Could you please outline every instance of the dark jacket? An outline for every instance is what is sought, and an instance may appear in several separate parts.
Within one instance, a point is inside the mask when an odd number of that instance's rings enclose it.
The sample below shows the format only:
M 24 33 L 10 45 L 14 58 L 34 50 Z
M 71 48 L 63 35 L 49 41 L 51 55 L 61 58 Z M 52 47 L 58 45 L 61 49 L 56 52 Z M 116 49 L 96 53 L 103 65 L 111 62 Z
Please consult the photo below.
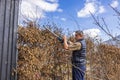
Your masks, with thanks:
M 86 63 L 86 43 L 84 39 L 81 39 L 76 42 L 79 42 L 81 43 L 81 49 L 79 50 L 74 50 L 72 54 L 72 63 L 75 64 L 85 65 Z

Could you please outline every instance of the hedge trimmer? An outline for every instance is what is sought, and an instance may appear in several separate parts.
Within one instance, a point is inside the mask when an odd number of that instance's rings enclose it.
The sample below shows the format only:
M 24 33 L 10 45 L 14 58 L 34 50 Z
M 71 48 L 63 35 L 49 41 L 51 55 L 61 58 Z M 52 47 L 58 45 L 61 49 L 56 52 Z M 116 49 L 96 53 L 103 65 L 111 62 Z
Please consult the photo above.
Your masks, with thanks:
M 48 28 L 44 26 L 43 27 L 53 34 L 56 38 L 57 37 L 58 40 L 62 43 L 64 43 L 64 41 L 62 37 L 60 36 L 59 36 L 53 32 Z

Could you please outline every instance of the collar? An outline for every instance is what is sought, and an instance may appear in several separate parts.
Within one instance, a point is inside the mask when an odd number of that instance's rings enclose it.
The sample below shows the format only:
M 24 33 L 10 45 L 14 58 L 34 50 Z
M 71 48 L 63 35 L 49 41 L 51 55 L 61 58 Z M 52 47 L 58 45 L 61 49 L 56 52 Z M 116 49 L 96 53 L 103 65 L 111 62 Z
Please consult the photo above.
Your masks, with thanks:
M 80 41 L 84 40 L 84 38 L 77 40 L 77 42 Z

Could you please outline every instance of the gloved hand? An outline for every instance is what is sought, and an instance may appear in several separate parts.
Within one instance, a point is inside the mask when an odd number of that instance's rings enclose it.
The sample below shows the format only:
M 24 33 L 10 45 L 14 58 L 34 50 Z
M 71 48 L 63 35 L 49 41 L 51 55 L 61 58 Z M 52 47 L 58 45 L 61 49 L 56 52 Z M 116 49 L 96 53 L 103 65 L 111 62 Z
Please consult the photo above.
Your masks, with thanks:
M 61 37 L 57 37 L 58 40 L 62 43 L 64 43 L 64 39 Z

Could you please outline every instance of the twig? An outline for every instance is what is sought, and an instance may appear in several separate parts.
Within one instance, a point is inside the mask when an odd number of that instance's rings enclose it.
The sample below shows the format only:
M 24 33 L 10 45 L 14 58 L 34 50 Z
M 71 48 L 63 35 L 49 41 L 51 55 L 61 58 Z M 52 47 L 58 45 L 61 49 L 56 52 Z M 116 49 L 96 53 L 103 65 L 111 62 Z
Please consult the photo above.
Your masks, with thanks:
M 90 11 L 90 13 L 91 15 L 94 20 L 96 25 L 99 27 L 108 35 L 114 40 L 116 40 L 115 36 L 114 38 L 113 36 L 114 35 L 112 35 L 103 28 L 103 25 L 100 24 L 100 23 Z M 103 24 L 105 25 L 107 24 L 105 23 Z

